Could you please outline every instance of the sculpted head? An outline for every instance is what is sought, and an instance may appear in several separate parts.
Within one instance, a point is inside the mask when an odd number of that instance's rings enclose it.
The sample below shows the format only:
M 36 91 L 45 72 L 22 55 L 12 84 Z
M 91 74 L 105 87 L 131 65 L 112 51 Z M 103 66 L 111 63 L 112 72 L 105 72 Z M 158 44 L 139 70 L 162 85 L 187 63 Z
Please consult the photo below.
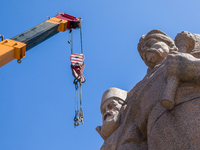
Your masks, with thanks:
M 147 34 L 142 36 L 138 44 L 138 50 L 142 59 L 148 67 L 153 68 L 165 59 L 169 53 L 169 52 L 173 51 L 177 51 L 177 47 L 175 45 L 174 40 L 171 39 L 168 35 L 163 32 L 159 30 L 156 29 L 151 31 Z
M 117 88 L 111 88 L 107 90 L 103 94 L 100 108 L 101 110 L 102 115 L 102 119 L 103 125 L 100 127 L 99 125 L 96 129 L 102 137 L 104 140 L 108 137 L 118 128 L 120 124 L 121 112 L 122 108 L 124 110 L 126 106 L 126 102 L 125 102 L 127 95 L 127 91 L 122 90 Z

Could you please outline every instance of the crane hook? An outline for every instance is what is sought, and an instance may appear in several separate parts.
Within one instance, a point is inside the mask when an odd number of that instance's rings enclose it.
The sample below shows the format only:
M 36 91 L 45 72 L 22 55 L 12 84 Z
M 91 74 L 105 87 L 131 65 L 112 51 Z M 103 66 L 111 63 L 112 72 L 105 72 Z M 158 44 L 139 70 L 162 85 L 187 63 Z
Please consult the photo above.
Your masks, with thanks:
M 4 39 L 4 36 L 0 34 L 0 36 L 3 42 Z

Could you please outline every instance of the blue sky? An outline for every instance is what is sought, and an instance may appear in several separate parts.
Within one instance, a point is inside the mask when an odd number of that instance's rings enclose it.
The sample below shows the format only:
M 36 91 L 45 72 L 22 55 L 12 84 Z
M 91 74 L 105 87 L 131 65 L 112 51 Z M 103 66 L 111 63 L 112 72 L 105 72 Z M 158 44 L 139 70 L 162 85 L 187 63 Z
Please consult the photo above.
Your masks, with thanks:
M 65 12 L 71 15 L 82 18 L 83 38 L 83 46 L 86 66 L 84 72 L 87 81 L 83 85 L 83 100 L 84 124 L 74 128 L 73 122 L 74 114 L 74 105 L 75 89 L 73 83 L 73 78 L 70 67 L 70 46 L 67 42 L 69 39 L 69 32 L 60 33 L 28 51 L 21 64 L 18 64 L 15 60 L 0 68 L 0 150 L 98 150 L 104 142 L 95 130 L 96 126 L 101 125 L 100 103 L 103 92 L 110 87 L 117 87 L 129 91 L 143 78 L 146 73 L 147 68 L 141 59 L 137 51 L 137 44 L 141 36 L 153 29 L 160 29 L 174 39 L 177 33 L 184 30 L 193 33 L 200 33 L 199 6 L 200 2 L 197 0 L 183 1 L 185 0 L 170 0 L 166 1 L 152 0 L 143 0 L 139 1 L 129 0 L 95 0 L 62 0 L 58 1 L 38 0 L 31 1 L 23 0 L 7 0 L 1 2 L 0 17 L 0 33 L 9 39 L 47 20 L 47 16 L 51 17 L 55 16 L 58 12 Z M 80 53 L 80 47 L 79 30 L 74 30 L 74 53 Z

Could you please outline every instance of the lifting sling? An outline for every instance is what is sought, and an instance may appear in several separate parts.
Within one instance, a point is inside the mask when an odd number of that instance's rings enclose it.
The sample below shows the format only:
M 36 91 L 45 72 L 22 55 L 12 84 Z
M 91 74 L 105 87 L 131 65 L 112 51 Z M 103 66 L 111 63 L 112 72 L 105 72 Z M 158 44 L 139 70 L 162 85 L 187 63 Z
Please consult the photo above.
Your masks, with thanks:
M 70 32 L 70 41 L 67 42 L 71 44 L 71 57 L 70 55 L 71 65 L 72 75 L 74 76 L 74 80 L 73 82 L 75 85 L 75 91 L 76 89 L 75 96 L 75 112 L 74 123 L 74 127 L 78 126 L 80 123 L 80 121 L 83 125 L 83 117 L 82 100 L 82 82 L 83 84 L 86 80 L 82 73 L 85 67 L 84 61 L 85 57 L 83 54 L 82 39 L 82 32 L 81 27 L 80 25 L 80 30 L 81 48 L 81 54 L 73 54 L 73 34 L 71 29 Z M 80 89 L 80 110 L 78 105 L 79 104 L 78 95 L 79 87 Z

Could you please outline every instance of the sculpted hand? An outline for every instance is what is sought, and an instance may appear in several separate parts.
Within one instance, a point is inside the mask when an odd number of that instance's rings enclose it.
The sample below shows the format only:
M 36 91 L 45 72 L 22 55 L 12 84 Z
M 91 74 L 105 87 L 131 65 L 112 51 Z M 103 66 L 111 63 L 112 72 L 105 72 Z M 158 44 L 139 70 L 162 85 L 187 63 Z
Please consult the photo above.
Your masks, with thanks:
M 200 59 L 196 58 L 190 54 L 186 53 L 175 52 L 171 52 L 167 57 L 167 58 L 165 61 L 166 73 L 166 77 L 174 76 L 175 77 L 180 81 L 185 82 L 196 82 L 199 80 L 200 72 Z

